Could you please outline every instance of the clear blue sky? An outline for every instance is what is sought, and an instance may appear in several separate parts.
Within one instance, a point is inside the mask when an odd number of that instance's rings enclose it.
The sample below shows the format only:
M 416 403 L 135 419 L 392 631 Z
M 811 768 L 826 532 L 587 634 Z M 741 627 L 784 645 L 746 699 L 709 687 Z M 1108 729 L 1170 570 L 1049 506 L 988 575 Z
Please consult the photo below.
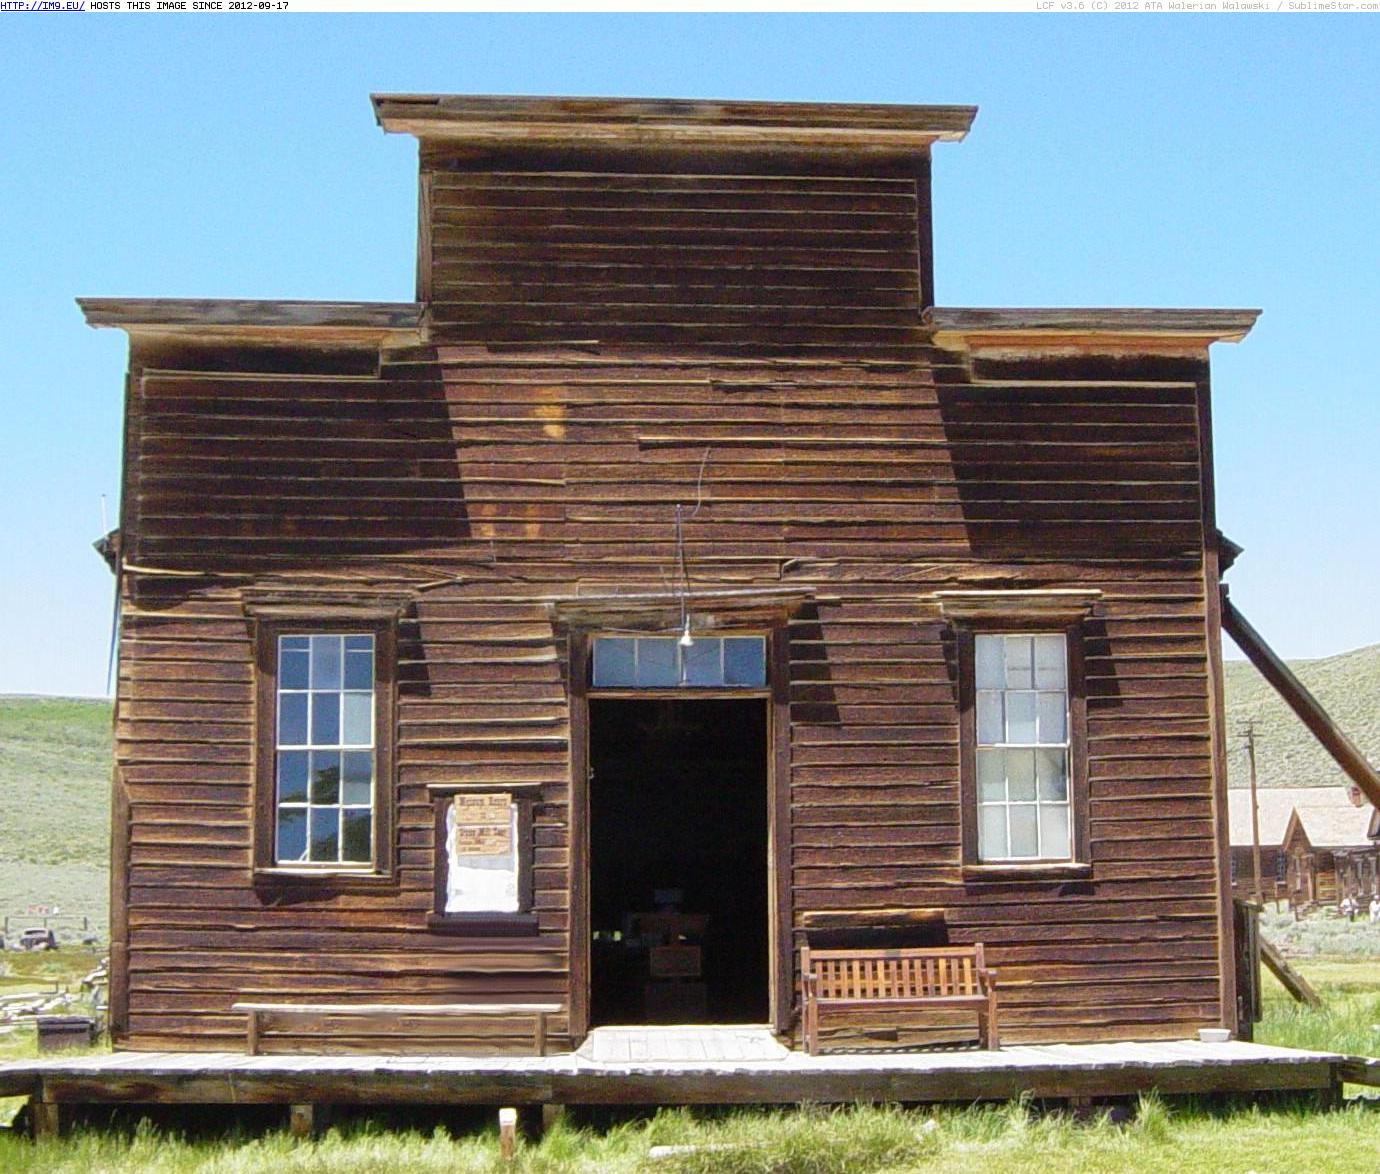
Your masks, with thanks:
M 1375 518 L 1380 425 L 1375 324 L 1380 297 L 1380 20 L 1300 17 L 750 16 L 118 18 L 12 16 L 0 35 L 0 330 L 0 550 L 0 692 L 104 693 L 112 580 L 88 544 L 100 533 L 99 495 L 117 493 L 124 336 L 85 328 L 71 299 L 80 295 L 410 299 L 413 293 L 415 144 L 373 126 L 370 90 L 665 96 L 977 104 L 982 109 L 968 141 L 935 149 L 936 289 L 943 305 L 1260 306 L 1266 313 L 1246 344 L 1213 349 L 1220 522 L 1247 551 L 1230 577 L 1235 601 L 1285 656 L 1321 656 L 1380 639 L 1380 549 Z

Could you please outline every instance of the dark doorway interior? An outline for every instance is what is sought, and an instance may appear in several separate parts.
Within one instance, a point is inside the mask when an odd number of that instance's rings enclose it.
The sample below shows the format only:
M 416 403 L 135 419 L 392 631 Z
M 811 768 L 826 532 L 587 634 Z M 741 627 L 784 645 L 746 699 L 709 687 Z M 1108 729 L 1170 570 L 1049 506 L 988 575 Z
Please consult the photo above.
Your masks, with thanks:
M 686 1023 L 766 1023 L 768 1019 L 768 870 L 767 704 L 762 699 L 590 700 L 590 778 L 591 1024 Z

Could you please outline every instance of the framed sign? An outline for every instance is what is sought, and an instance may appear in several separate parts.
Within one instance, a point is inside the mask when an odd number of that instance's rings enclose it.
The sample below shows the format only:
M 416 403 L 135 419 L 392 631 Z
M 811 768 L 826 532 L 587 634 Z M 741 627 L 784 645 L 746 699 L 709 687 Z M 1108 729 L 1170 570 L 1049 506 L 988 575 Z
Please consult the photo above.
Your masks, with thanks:
M 450 852 L 453 860 L 463 863 L 475 858 L 512 857 L 516 837 L 513 796 L 505 791 L 486 794 L 456 794 L 453 799 L 450 820 Z
M 477 933 L 514 934 L 537 933 L 537 921 L 532 912 L 532 796 L 498 789 L 490 791 L 464 791 L 435 798 L 436 867 L 435 912 L 427 921 L 432 929 Z

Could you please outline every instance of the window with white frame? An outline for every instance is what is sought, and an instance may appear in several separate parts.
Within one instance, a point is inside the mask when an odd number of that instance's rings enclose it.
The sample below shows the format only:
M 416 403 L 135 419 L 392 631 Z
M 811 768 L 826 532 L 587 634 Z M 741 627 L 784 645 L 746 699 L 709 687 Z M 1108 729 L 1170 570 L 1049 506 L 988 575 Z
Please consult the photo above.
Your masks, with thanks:
M 377 758 L 375 708 L 375 636 L 370 633 L 281 634 L 277 637 L 274 832 L 274 862 L 280 865 L 369 866 L 373 861 Z
M 1074 855 L 1070 787 L 1070 722 L 1067 636 L 1062 633 L 979 633 L 974 636 L 974 669 L 976 713 L 976 781 L 978 853 L 979 862 L 1071 861 Z

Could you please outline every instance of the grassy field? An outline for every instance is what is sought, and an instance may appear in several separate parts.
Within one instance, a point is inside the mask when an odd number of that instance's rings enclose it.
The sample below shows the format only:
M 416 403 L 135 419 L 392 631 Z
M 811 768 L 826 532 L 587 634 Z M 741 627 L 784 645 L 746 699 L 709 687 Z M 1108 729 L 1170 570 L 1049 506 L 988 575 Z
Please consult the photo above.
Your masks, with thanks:
M 1293 963 L 1322 997 L 1323 1006 L 1315 1010 L 1296 1003 L 1267 970 L 1262 991 L 1264 1019 L 1256 1027 L 1256 1040 L 1281 1046 L 1334 1051 L 1348 1054 L 1380 1056 L 1380 957 L 1360 958 L 1294 958 Z
M 1344 784 L 1346 780 L 1339 768 L 1252 665 L 1245 661 L 1225 662 L 1225 694 L 1229 740 L 1229 781 L 1232 786 L 1248 786 L 1248 764 L 1239 730 L 1249 718 L 1256 722 L 1258 775 L 1261 786 Z M 1380 645 L 1371 645 L 1327 658 L 1289 662 L 1291 668 L 1372 764 L 1380 760 L 1380 662 Z
M 1263 935 L 1291 958 L 1323 956 L 1332 958 L 1369 957 L 1380 967 L 1380 923 L 1371 923 L 1365 915 L 1350 922 L 1331 908 L 1316 911 L 1303 920 L 1296 920 L 1287 907 L 1278 912 L 1269 904 L 1262 912 L 1260 927 Z
M 0 1138 L 0 1163 L 7 1171 L 82 1174 L 140 1171 L 148 1174 L 366 1174 L 386 1170 L 405 1172 L 526 1171 L 601 1174 L 652 1170 L 680 1174 L 860 1174 L 885 1171 L 982 1171 L 986 1174 L 1030 1174 L 1173 1171 L 1183 1174 L 1310 1171 L 1319 1174 L 1361 1174 L 1375 1170 L 1380 1146 L 1380 1114 L 1358 1105 L 1332 1114 L 1256 1110 L 1218 1116 L 1204 1110 L 1176 1112 L 1151 1099 L 1125 1124 L 1104 1117 L 1079 1123 L 1061 1115 L 1037 1115 L 1024 1105 L 954 1111 L 910 1111 L 888 1108 L 771 1112 L 740 1111 L 719 1118 L 676 1111 L 598 1131 L 567 1127 L 551 1130 L 539 1144 L 522 1146 L 514 1165 L 500 1164 L 492 1135 L 381 1131 L 367 1126 L 330 1132 L 318 1141 L 297 1144 L 281 1133 L 217 1142 L 188 1142 L 142 1128 L 131 1137 L 91 1133 L 40 1145 Z M 655 1160 L 653 1146 L 698 1147 Z
M 6 799 L 6 817 L 0 843 L 0 914 L 11 916 L 11 928 L 25 921 L 24 910 L 33 905 L 59 906 L 66 915 L 85 916 L 103 939 L 108 921 L 108 858 L 111 743 L 111 706 L 106 701 L 0 697 L 0 792 Z M 79 923 L 64 921 L 54 926 L 61 932 L 74 931 Z

